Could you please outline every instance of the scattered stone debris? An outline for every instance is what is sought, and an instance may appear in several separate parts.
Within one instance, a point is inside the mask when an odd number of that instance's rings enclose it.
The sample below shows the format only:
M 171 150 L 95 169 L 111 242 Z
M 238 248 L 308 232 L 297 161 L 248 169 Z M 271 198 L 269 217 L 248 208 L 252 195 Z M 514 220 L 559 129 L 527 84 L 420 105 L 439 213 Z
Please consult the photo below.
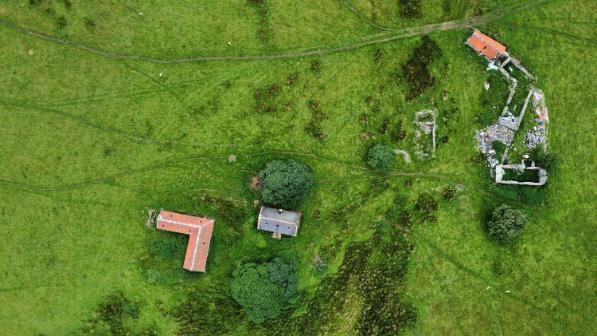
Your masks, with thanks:
M 514 137 L 516 129 L 510 128 L 513 124 L 512 115 L 499 118 L 497 123 L 490 126 L 483 130 L 477 131 L 476 137 L 479 151 L 487 156 L 488 162 L 491 168 L 495 167 L 499 162 L 495 157 L 497 154 L 493 148 L 493 142 L 499 142 L 506 146 L 510 146 Z
M 409 153 L 407 151 L 398 149 L 396 149 L 395 148 L 394 153 L 398 155 L 402 155 L 405 162 L 409 163 L 411 162 L 411 158 Z
M 547 140 L 545 121 L 539 119 L 535 119 L 536 125 L 528 132 L 525 134 L 524 139 L 525 146 L 528 150 L 532 150 L 541 145 L 545 145 Z
M 425 109 L 427 110 L 422 110 L 415 113 L 415 119 L 414 123 L 420 128 L 415 133 L 416 148 L 415 154 L 420 158 L 427 158 L 435 153 L 436 145 L 436 134 L 437 122 L 436 124 L 437 111 L 433 109 Z M 426 148 L 426 146 L 421 145 L 421 139 L 425 135 L 430 135 L 432 144 L 431 143 L 431 148 Z
M 533 108 L 538 119 L 548 122 L 549 117 L 548 114 L 548 110 L 546 106 L 544 93 L 540 90 L 538 89 L 534 89 L 532 93 L 532 100 Z
M 157 215 L 155 209 L 149 208 L 147 208 L 147 212 L 148 216 L 146 223 L 146 227 L 149 229 L 153 228 L 156 221 Z

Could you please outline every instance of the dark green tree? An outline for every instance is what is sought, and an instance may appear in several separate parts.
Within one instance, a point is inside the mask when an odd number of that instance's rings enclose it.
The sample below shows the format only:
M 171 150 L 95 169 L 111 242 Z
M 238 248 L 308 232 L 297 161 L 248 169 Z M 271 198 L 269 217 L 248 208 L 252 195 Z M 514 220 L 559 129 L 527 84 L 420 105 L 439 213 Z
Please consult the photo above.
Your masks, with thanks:
M 308 194 L 313 182 L 313 176 L 309 167 L 299 162 L 292 160 L 277 160 L 267 163 L 265 168 L 260 172 L 259 176 L 262 186 L 261 191 L 262 201 L 266 204 L 284 208 L 292 208 L 297 207 L 300 203 Z
M 396 155 L 391 147 L 382 144 L 378 144 L 369 149 L 368 154 L 368 158 L 367 162 L 369 166 L 373 169 L 377 171 L 388 171 L 394 166 L 395 160 Z
M 508 205 L 502 204 L 493 210 L 487 224 L 488 235 L 493 239 L 500 242 L 508 242 L 518 237 L 523 231 L 527 223 L 527 217 L 523 212 Z
M 276 258 L 271 261 L 263 264 L 248 263 L 240 265 L 238 269 L 233 273 L 233 279 L 231 283 L 231 294 L 234 300 L 238 302 L 246 311 L 250 319 L 255 322 L 260 323 L 268 319 L 278 316 L 287 304 L 289 299 L 296 293 L 297 277 L 295 265 L 284 262 L 281 258 Z

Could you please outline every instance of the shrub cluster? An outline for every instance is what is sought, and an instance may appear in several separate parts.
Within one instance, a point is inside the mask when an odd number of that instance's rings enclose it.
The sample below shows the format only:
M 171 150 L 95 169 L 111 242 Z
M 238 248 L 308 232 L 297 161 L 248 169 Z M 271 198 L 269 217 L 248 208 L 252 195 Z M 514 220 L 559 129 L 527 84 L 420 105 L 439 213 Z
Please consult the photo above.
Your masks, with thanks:
M 513 240 L 522 234 L 527 223 L 527 217 L 522 211 L 513 208 L 506 204 L 502 204 L 493 210 L 487 223 L 487 228 L 489 236 L 493 239 L 499 242 L 508 242 Z
M 234 300 L 238 302 L 246 311 L 250 319 L 255 322 L 260 323 L 268 319 L 278 316 L 286 306 L 289 299 L 296 293 L 297 279 L 297 275 L 294 265 L 284 262 L 281 258 L 276 258 L 271 261 L 263 264 L 248 263 L 240 265 L 238 269 L 233 273 L 233 279 L 231 283 L 231 294 Z
M 379 171 L 388 171 L 394 166 L 395 162 L 395 157 L 396 155 L 391 147 L 382 144 L 378 144 L 369 149 L 367 157 L 367 162 L 370 167 L 374 170 Z
M 264 169 L 260 172 L 259 177 L 261 184 L 261 194 L 263 203 L 288 209 L 298 206 L 302 200 L 306 197 L 313 183 L 313 176 L 309 167 L 302 163 L 292 160 L 277 160 L 267 163 Z

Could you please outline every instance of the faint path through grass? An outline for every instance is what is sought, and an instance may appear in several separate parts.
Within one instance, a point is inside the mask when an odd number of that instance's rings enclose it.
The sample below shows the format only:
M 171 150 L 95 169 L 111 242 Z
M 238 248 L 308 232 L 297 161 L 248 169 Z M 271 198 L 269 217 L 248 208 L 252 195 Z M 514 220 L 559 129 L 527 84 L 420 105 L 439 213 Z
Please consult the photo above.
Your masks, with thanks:
M 346 8 L 368 24 L 375 28 L 381 30 L 390 31 L 393 29 L 392 28 L 384 26 L 379 25 L 373 21 L 353 6 L 347 1 L 343 0 L 337 0 L 342 6 Z
M 548 2 L 551 0 L 532 0 L 517 5 L 491 12 L 491 13 L 470 18 L 401 29 L 391 30 L 389 35 L 381 38 L 367 39 L 342 46 L 307 49 L 299 51 L 289 51 L 275 54 L 255 55 L 210 55 L 181 58 L 161 58 L 153 56 L 124 54 L 104 50 L 86 45 L 82 43 L 53 36 L 21 27 L 11 22 L 0 19 L 0 25 L 17 32 L 59 44 L 71 47 L 100 56 L 113 59 L 136 61 L 145 61 L 163 64 L 216 61 L 252 61 L 297 58 L 335 53 L 357 49 L 368 46 L 386 43 L 406 38 L 424 35 L 434 32 L 468 28 L 495 20 Z M 372 36 L 379 36 L 378 33 Z

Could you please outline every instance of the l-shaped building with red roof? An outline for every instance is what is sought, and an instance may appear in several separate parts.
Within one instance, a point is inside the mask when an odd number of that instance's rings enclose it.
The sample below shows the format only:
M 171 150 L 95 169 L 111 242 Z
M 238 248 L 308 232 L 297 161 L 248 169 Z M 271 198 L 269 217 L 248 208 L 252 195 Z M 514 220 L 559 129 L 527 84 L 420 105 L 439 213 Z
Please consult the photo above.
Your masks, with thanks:
M 163 230 L 172 232 L 181 233 L 189 235 L 189 240 L 184 261 L 183 268 L 195 272 L 205 272 L 211 239 L 213 231 L 214 220 L 206 217 L 198 217 L 161 210 L 157 218 L 157 228 Z

